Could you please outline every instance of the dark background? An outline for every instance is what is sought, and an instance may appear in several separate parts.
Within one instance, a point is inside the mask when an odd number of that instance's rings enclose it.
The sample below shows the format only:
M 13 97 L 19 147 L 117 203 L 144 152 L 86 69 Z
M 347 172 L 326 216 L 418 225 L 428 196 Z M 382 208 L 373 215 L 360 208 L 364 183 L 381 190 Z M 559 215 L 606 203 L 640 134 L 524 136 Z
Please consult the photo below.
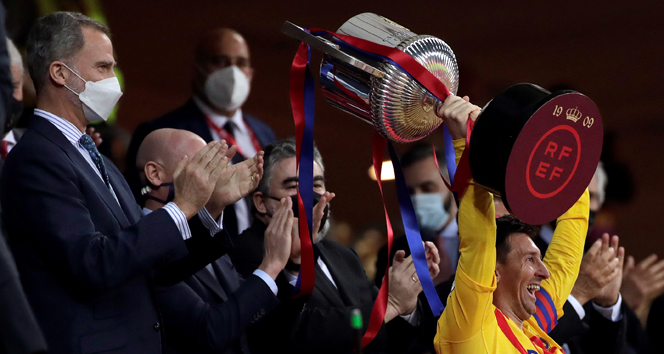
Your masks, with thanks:
M 474 103 L 482 106 L 503 89 L 514 83 L 529 82 L 548 88 L 565 85 L 592 97 L 602 113 L 606 134 L 603 156 L 610 174 L 609 199 L 598 221 L 603 227 L 616 230 L 629 253 L 641 258 L 653 252 L 664 254 L 662 198 L 664 121 L 661 116 L 663 87 L 662 50 L 664 2 L 658 1 L 486 1 L 464 2 L 440 1 L 232 1 L 206 0 L 176 1 L 100 0 L 101 5 L 112 32 L 115 51 L 125 80 L 125 93 L 121 101 L 117 124 L 131 133 L 139 123 L 160 115 L 182 104 L 189 97 L 193 67 L 193 50 L 201 34 L 212 28 L 222 26 L 235 28 L 245 36 L 251 49 L 255 73 L 250 97 L 244 109 L 262 119 L 273 128 L 278 137 L 292 136 L 294 132 L 289 100 L 289 69 L 299 42 L 279 33 L 282 23 L 288 20 L 304 27 L 316 27 L 335 30 L 347 19 L 360 12 L 375 12 L 411 29 L 414 33 L 434 35 L 446 41 L 456 53 L 460 69 L 460 95 L 469 95 Z M 371 162 L 372 128 L 361 121 L 329 106 L 317 91 L 316 141 L 324 157 L 328 189 L 337 193 L 333 209 L 336 220 L 349 223 L 357 233 L 364 225 L 384 221 L 378 188 L 366 175 Z M 393 182 L 386 182 L 386 195 L 394 224 L 399 224 Z M 22 17 L 29 17 L 26 9 L 12 13 L 8 5 L 13 34 L 21 35 Z M 442 147 L 442 132 L 435 132 L 428 140 Z M 315 52 L 313 60 L 315 71 L 321 55 Z

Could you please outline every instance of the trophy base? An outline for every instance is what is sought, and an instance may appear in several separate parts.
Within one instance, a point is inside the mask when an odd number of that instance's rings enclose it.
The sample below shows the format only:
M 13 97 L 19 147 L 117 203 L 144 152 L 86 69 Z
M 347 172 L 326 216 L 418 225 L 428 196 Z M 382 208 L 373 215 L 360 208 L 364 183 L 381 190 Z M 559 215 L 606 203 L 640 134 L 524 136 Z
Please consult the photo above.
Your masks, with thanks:
M 525 223 L 536 225 L 544 224 L 556 219 L 565 212 L 577 201 L 592 179 L 601 154 L 603 134 L 602 120 L 598 109 L 589 98 L 577 92 L 569 90 L 551 93 L 533 84 L 519 84 L 511 87 L 488 103 L 476 121 L 471 137 L 469 161 L 474 181 L 499 194 L 508 210 Z

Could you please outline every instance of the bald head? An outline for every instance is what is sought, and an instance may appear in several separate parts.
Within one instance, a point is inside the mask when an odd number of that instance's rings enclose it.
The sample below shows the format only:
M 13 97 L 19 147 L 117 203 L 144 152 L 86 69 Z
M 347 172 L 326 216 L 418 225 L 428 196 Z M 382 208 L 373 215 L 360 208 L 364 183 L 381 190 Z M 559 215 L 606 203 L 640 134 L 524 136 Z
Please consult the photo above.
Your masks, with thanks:
M 138 151 L 136 164 L 139 171 L 142 171 L 153 184 L 158 185 L 166 181 L 171 181 L 176 168 L 178 164 L 185 155 L 190 158 L 206 145 L 205 141 L 197 135 L 189 131 L 175 129 L 166 128 L 156 130 L 149 134 L 143 141 Z M 161 178 L 160 183 L 153 183 L 152 178 Z M 159 165 L 162 169 L 158 169 L 155 164 Z M 155 172 L 161 175 L 155 177 Z

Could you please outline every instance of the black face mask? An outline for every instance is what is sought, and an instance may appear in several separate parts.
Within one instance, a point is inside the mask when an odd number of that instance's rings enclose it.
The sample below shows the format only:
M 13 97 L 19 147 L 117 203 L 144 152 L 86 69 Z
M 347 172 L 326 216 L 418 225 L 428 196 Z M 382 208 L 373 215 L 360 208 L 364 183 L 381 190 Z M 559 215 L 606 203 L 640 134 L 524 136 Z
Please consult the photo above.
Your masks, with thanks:
M 163 183 L 159 186 L 156 186 L 148 182 L 148 185 L 141 190 L 141 195 L 148 199 L 154 200 L 163 204 L 167 204 L 173 200 L 175 196 L 174 193 L 175 193 L 174 186 L 174 182 L 167 182 Z M 169 192 L 166 200 L 161 199 L 153 196 L 149 194 L 152 190 L 155 190 L 163 186 L 169 186 Z
M 289 197 L 292 199 L 292 208 L 294 215 L 297 219 L 299 215 L 298 200 L 297 193 Z M 322 231 L 324 227 L 328 217 L 329 211 L 329 204 L 324 207 L 323 215 L 318 232 Z M 320 201 L 322 195 L 316 192 L 313 192 L 314 206 Z M 268 194 L 267 196 L 272 199 L 279 201 L 281 201 L 280 199 L 275 197 Z

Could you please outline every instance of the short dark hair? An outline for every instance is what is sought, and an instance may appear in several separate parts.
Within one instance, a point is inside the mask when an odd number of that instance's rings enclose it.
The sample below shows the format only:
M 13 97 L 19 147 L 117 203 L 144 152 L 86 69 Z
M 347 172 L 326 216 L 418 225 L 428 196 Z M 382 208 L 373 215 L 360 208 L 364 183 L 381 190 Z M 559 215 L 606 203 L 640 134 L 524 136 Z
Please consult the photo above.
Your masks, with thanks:
M 263 176 L 254 192 L 251 193 L 260 192 L 266 196 L 270 194 L 269 186 L 271 181 L 274 168 L 279 162 L 288 158 L 296 157 L 296 143 L 295 139 L 291 137 L 273 142 L 263 148 L 264 153 Z M 317 147 L 314 144 L 314 160 L 320 167 L 324 174 L 324 167 L 321 155 Z M 252 200 L 251 205 L 251 214 L 255 216 L 258 212 Z
M 402 156 L 400 160 L 402 168 L 406 168 L 422 160 L 429 158 L 433 156 L 433 150 L 431 146 L 426 144 L 421 143 L 417 143 L 412 147 Z M 438 161 L 442 169 L 446 164 L 444 156 L 440 150 L 436 147 L 436 157 Z
M 269 185 L 272 178 L 274 167 L 280 162 L 288 158 L 296 157 L 296 142 L 294 138 L 288 138 L 273 142 L 264 148 L 264 171 L 263 176 L 256 189 L 264 194 L 269 194 Z M 320 167 L 324 173 L 324 167 L 321 155 L 317 147 L 314 145 L 314 160 Z
M 99 22 L 82 14 L 74 12 L 55 12 L 38 19 L 29 34 L 27 44 L 27 59 L 29 71 L 38 93 L 45 85 L 51 63 L 55 61 L 70 61 L 83 47 L 85 43 L 82 28 L 86 27 L 94 29 L 105 34 L 110 38 L 110 32 L 108 28 Z
M 530 225 L 523 222 L 510 214 L 508 214 L 496 219 L 496 250 L 497 262 L 504 264 L 507 260 L 507 256 L 511 250 L 511 246 L 509 240 L 509 238 L 512 234 L 521 233 L 525 234 L 532 238 L 538 237 L 541 227 Z

